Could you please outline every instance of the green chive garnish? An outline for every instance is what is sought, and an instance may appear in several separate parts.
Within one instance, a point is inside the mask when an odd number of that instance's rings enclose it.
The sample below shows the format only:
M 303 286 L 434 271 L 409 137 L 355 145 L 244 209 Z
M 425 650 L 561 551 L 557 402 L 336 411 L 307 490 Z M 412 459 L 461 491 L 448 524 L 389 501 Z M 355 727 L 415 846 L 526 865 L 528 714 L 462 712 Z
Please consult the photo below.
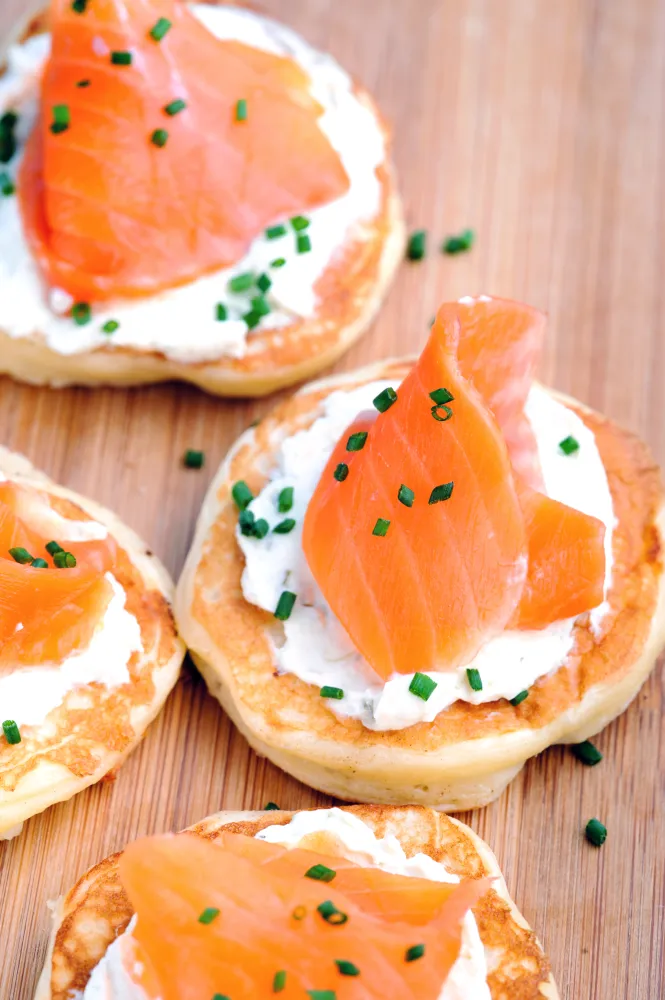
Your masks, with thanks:
M 429 396 L 432 401 L 439 406 L 441 406 L 454 400 L 454 396 L 445 388 L 439 388 L 429 393 Z
M 249 330 L 255 329 L 260 324 L 261 320 L 265 314 L 260 312 L 256 309 L 252 309 L 243 315 L 242 319 L 246 324 Z
M 276 993 L 283 991 L 285 987 L 286 983 L 286 970 L 280 970 L 275 973 L 273 980 L 273 992 Z
M 172 26 L 172 22 L 165 18 L 160 17 L 152 28 L 149 33 L 153 40 L 158 42 L 162 40 Z
M 572 745 L 571 749 L 575 757 L 582 763 L 587 766 L 594 766 L 600 762 L 603 758 L 602 753 L 588 740 L 578 744 Z
M 46 551 L 52 556 L 59 552 L 64 551 L 62 547 L 55 541 L 51 541 L 45 545 Z
M 348 915 L 337 909 L 333 902 L 328 900 L 317 906 L 317 910 L 327 923 L 338 926 L 345 924 L 348 920 Z
M 71 8 L 73 12 L 81 14 L 85 12 L 87 6 L 88 0 L 74 0 L 71 4 Z
M 0 116 L 0 163 L 8 163 L 16 153 L 17 145 L 15 134 L 15 127 L 18 121 L 18 116 L 16 112 L 10 110 Z
M 287 518 L 278 523 L 273 529 L 273 533 L 282 534 L 287 534 L 291 532 L 296 525 L 296 520 L 292 518 Z
M 408 948 L 405 954 L 405 961 L 410 962 L 422 958 L 425 953 L 425 944 L 418 944 Z
M 248 537 L 254 535 L 255 516 L 251 510 L 241 510 L 238 521 L 241 533 L 243 536 Z
M 415 492 L 405 485 L 401 483 L 398 493 L 398 501 L 408 507 L 412 507 L 415 499 Z
M 578 451 L 580 447 L 579 442 L 572 436 L 568 436 L 559 443 L 560 450 L 567 456 L 571 455 Z
M 274 614 L 277 619 L 283 621 L 287 620 L 290 616 L 297 598 L 297 595 L 289 591 L 283 591 L 280 596 Z
M 205 459 L 203 450 L 187 449 L 184 454 L 183 459 L 183 463 L 186 468 L 195 469 L 199 469 L 203 467 Z
M 378 411 L 382 413 L 388 410 L 397 400 L 397 394 L 392 387 L 388 387 L 377 395 L 373 400 L 373 405 Z
M 336 467 L 333 474 L 335 479 L 339 482 L 343 482 L 347 478 L 349 471 L 348 465 L 344 463 L 339 463 Z
M 77 564 L 76 558 L 72 553 L 64 551 L 58 551 L 53 556 L 53 561 L 55 566 L 60 569 L 71 568 L 75 568 Z
M 356 432 L 350 435 L 347 441 L 346 450 L 350 452 L 359 452 L 365 445 L 368 434 L 365 430 L 361 432 Z
M 32 563 L 33 557 L 24 547 L 14 547 L 9 549 L 9 553 L 17 563 L 24 565 Z
M 277 508 L 280 513 L 287 513 L 292 509 L 293 505 L 294 487 L 285 487 L 279 492 L 277 503 Z
M 82 326 L 87 325 L 90 321 L 92 317 L 91 306 L 86 302 L 78 302 L 73 305 L 71 312 L 72 318 L 77 325 Z
M 344 690 L 340 688 L 332 686 L 325 685 L 320 688 L 320 696 L 327 699 L 340 700 L 344 698 Z
M 510 699 L 510 703 L 515 707 L 519 706 L 528 696 L 529 692 L 527 688 L 518 693 L 514 698 Z
M 287 228 L 282 224 L 278 224 L 273 226 L 269 227 L 265 230 L 265 235 L 268 240 L 273 240 L 279 238 L 287 234 Z
M 55 135 L 63 132 L 69 128 L 71 121 L 71 115 L 68 105 L 62 104 L 52 106 L 53 122 L 51 125 L 51 130 Z
M 81 89 L 89 87 L 91 84 L 91 79 L 82 79 L 76 82 L 76 87 Z
M 255 296 L 251 298 L 252 311 L 259 315 L 261 317 L 268 315 L 271 311 L 271 307 L 263 295 Z
M 470 229 L 466 229 L 462 233 L 447 238 L 443 243 L 442 250 L 445 254 L 453 255 L 459 253 L 469 251 L 473 245 L 475 236 L 474 231 Z
M 384 537 L 387 533 L 390 526 L 390 520 L 378 518 L 372 532 L 374 536 Z
M 230 999 L 227 995 L 223 995 L 219 993 L 215 993 L 212 998 L 212 1000 L 230 1000 Z
M 181 99 L 174 99 L 174 100 L 165 105 L 163 111 L 170 116 L 174 116 L 186 108 L 186 102 Z
M 271 262 L 270 266 L 275 269 L 278 269 L 282 267 L 286 264 L 286 259 L 282 257 L 276 258 Z
M 0 172 L 0 192 L 4 197 L 8 197 L 14 194 L 16 190 L 16 186 L 7 173 L 3 171 L 4 172 Z
M 254 498 L 253 494 L 247 485 L 245 481 L 238 481 L 232 486 L 231 493 L 234 501 L 239 510 L 243 511 Z
M 296 249 L 298 254 L 302 254 L 311 251 L 311 241 L 309 235 L 306 233 L 302 233 L 298 235 L 296 243 Z
M 227 308 L 225 304 L 220 302 L 216 304 L 215 312 L 216 320 L 219 321 L 225 321 L 228 317 L 228 312 Z
M 292 911 L 292 915 L 293 919 L 300 921 L 306 916 L 307 910 L 303 905 L 299 905 Z
M 236 102 L 235 109 L 235 120 L 238 122 L 242 122 L 246 121 L 248 116 L 247 103 L 247 99 L 240 99 Z
M 483 687 L 481 676 L 479 672 L 476 668 L 467 668 L 466 672 L 469 685 L 473 691 L 481 691 Z
M 48 568 L 48 563 L 43 558 L 39 557 L 32 560 L 31 566 L 34 568 Z
M 435 487 L 432 491 L 428 503 L 431 505 L 440 502 L 449 500 L 453 492 L 454 482 L 449 482 Z
M 290 218 L 290 222 L 292 227 L 294 231 L 298 232 L 302 232 L 308 228 L 310 224 L 310 220 L 304 216 L 301 215 Z
M 437 682 L 433 681 L 428 675 L 416 671 L 409 686 L 410 692 L 424 701 L 428 701 L 431 695 L 437 686 Z
M 111 51 L 111 63 L 114 65 L 118 65 L 127 66 L 132 64 L 132 53 L 128 51 Z
M 277 811 L 281 808 L 277 804 L 271 801 L 269 801 L 264 807 L 265 812 L 266 811 L 273 811 L 277 810 Z
M 343 960 L 335 960 L 335 963 L 341 975 L 355 977 L 360 975 L 360 969 L 351 962 Z
M 19 728 L 14 720 L 7 720 L 2 723 L 3 732 L 7 741 L 11 746 L 21 742 L 21 737 Z
M 163 148 L 167 143 L 169 135 L 167 130 L 161 128 L 157 128 L 151 133 L 150 140 L 152 144 L 159 148 Z
M 305 873 L 305 877 L 318 881 L 320 881 L 328 883 L 333 881 L 336 876 L 336 871 L 320 863 L 317 863 L 309 868 Z
M 306 990 L 307 994 L 310 1000 L 336 1000 L 336 992 L 331 990 Z
M 198 918 L 198 922 L 204 925 L 209 925 L 220 915 L 220 909 L 213 907 L 208 907 L 202 911 Z
M 272 285 L 272 280 L 267 274 L 263 273 L 257 278 L 256 284 L 259 289 L 264 293 L 268 291 Z
M 104 323 L 102 327 L 102 331 L 106 334 L 113 334 L 120 326 L 119 322 L 113 319 L 111 319 Z
M 237 293 L 243 292 L 249 289 L 254 285 L 255 281 L 254 274 L 247 272 L 234 276 L 228 283 L 228 288 L 230 292 Z
M 262 518 L 255 520 L 253 528 L 253 536 L 259 539 L 263 539 L 268 533 L 270 529 L 268 522 Z
M 604 843 L 607 837 L 607 828 L 598 820 L 594 818 L 587 823 L 585 830 L 585 834 L 588 841 L 594 846 L 599 847 Z
M 420 260 L 424 258 L 426 253 L 426 239 L 427 235 L 426 230 L 422 229 L 413 232 L 410 237 L 407 248 L 407 258 L 412 261 Z
M 442 404 L 435 404 L 431 409 L 431 413 L 434 418 L 435 419 L 440 422 L 445 422 L 453 417 L 453 411 L 449 406 Z M 442 416 L 439 411 L 443 411 L 446 416 Z

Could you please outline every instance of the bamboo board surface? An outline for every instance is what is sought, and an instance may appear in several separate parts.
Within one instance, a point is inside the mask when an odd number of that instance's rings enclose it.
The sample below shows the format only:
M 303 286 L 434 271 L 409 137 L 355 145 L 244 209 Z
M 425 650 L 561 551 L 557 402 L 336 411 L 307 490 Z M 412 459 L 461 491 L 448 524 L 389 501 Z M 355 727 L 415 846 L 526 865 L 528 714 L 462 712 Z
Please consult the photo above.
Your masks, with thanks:
M 319 47 L 328 48 L 373 92 L 394 126 L 396 158 L 410 227 L 427 227 L 436 239 L 471 225 L 478 233 L 473 253 L 452 259 L 433 251 L 423 264 L 404 265 L 378 321 L 339 366 L 345 370 L 380 356 L 410 352 L 423 345 L 430 317 L 441 299 L 481 291 L 520 298 L 547 310 L 551 318 L 542 378 L 645 435 L 660 462 L 665 461 L 665 293 L 665 4 L 655 0 L 337 0 L 260 0 L 258 8 L 289 23 Z M 530 763 L 496 804 L 464 818 L 494 847 L 515 899 L 547 947 L 564 1000 L 656 1000 L 664 996 L 665 866 L 663 680 L 658 670 L 628 711 L 596 740 L 606 757 L 596 769 L 584 769 L 566 749 L 554 748 Z M 189 666 L 162 715 L 117 777 L 28 822 L 21 838 L 0 848 L 0 1000 L 31 1000 L 49 929 L 46 901 L 58 896 L 90 865 L 140 834 L 177 829 L 219 809 L 260 808 L 270 799 L 289 809 L 329 803 L 252 754 Z M 231 441 L 272 402 L 223 402 L 176 384 L 133 391 L 37 390 L 0 379 L 0 442 L 24 453 L 53 477 L 113 508 L 148 541 L 175 575 L 182 566 L 206 484 Z M 586 845 L 581 830 L 592 815 L 605 821 L 610 835 L 602 851 Z M 29 2 L 0 0 L 0 38 Z M 206 450 L 205 470 L 184 471 L 178 460 L 189 446 Z

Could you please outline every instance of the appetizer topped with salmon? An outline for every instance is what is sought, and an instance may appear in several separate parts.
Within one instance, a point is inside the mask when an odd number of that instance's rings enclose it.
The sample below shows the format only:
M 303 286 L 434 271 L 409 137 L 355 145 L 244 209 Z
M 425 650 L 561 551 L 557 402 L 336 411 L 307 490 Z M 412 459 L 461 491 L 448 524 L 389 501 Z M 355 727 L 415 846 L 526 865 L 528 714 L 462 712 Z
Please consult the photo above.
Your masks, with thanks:
M 335 360 L 369 325 L 403 250 L 403 223 L 390 160 L 388 132 L 371 98 L 330 57 L 317 52 L 291 30 L 246 9 L 218 3 L 189 3 L 173 0 L 52 0 L 48 12 L 9 53 L 0 86 L 0 370 L 35 383 L 130 383 L 182 378 L 221 394 L 259 395 L 312 374 Z
M 170 605 L 171 584 L 165 571 L 137 537 L 107 510 L 49 481 L 20 456 L 0 448 L 0 800 L 0 840 L 19 834 L 23 821 L 99 780 L 123 761 L 156 716 L 178 676 L 185 649 L 175 633 Z
M 247 1000 L 279 994 L 294 1000 L 381 1000 L 390 995 L 428 1000 L 498 1000 L 509 995 L 516 1000 L 556 1000 L 558 994 L 541 945 L 511 901 L 492 851 L 467 827 L 430 809 L 360 806 L 306 811 L 216 814 L 182 834 L 141 839 L 92 868 L 54 908 L 54 930 L 35 1000 L 174 1000 Z
M 178 592 L 175 606 L 181 629 L 209 686 L 256 750 L 312 786 L 341 797 L 388 803 L 419 802 L 453 810 L 483 805 L 497 796 L 528 759 L 555 742 L 583 742 L 621 712 L 640 689 L 665 641 L 665 592 L 661 560 L 663 497 L 660 475 L 644 445 L 605 418 L 533 381 L 546 322 L 537 309 L 481 295 L 442 305 L 419 360 L 390 361 L 308 386 L 238 440 L 210 488 Z

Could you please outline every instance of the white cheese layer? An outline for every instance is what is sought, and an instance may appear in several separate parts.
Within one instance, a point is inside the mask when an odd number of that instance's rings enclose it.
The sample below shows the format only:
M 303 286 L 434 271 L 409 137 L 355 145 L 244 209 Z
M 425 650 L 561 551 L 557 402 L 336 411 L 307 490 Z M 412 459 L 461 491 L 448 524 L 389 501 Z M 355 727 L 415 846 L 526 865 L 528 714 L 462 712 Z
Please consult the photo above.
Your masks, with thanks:
M 192 4 L 194 13 L 216 37 L 241 41 L 259 49 L 293 58 L 311 78 L 311 94 L 325 110 L 318 124 L 338 154 L 350 180 L 349 192 L 327 205 L 307 212 L 312 250 L 298 255 L 294 233 L 288 225 L 288 235 L 272 240 L 257 235 L 244 258 L 231 267 L 145 299 L 112 302 L 95 310 L 92 322 L 79 328 L 67 314 L 73 302 L 61 289 L 46 290 L 23 233 L 17 197 L 0 197 L 0 329 L 14 338 L 42 334 L 50 348 L 65 356 L 108 345 L 160 352 L 179 362 L 213 360 L 223 356 L 241 356 L 253 348 L 243 317 L 249 310 L 252 291 L 238 295 L 228 293 L 229 278 L 246 272 L 269 273 L 273 283 L 267 297 L 273 310 L 255 330 L 286 326 L 301 317 L 314 317 L 318 307 L 315 285 L 339 251 L 376 218 L 381 206 L 381 186 L 375 170 L 386 158 L 385 138 L 374 112 L 354 94 L 352 78 L 329 56 L 316 51 L 289 28 L 251 12 L 234 7 Z M 19 111 L 18 138 L 24 142 L 32 127 L 38 108 L 38 79 L 49 49 L 49 37 L 43 34 L 9 50 L 7 72 L 0 79 L 0 114 L 9 108 Z M 225 302 L 229 318 L 221 323 L 216 318 L 216 303 Z M 111 318 L 121 325 L 112 335 L 105 334 L 101 327 Z M 21 158 L 18 154 L 5 169 L 14 177 Z M 280 269 L 269 267 L 276 257 L 287 261 Z
M 295 849 L 308 834 L 325 832 L 337 838 L 344 846 L 344 854 L 359 864 L 379 868 L 389 873 L 455 884 L 459 880 L 440 863 L 421 853 L 408 859 L 395 836 L 378 839 L 370 828 L 357 817 L 338 808 L 297 813 L 288 824 L 271 826 L 257 834 L 258 839 Z M 488 965 L 473 913 L 468 913 L 463 920 L 461 951 L 442 989 L 439 1000 L 492 1000 L 486 980 Z M 131 923 L 126 932 L 113 942 L 93 972 L 81 1000 L 145 1000 L 145 993 L 132 978 L 130 970 L 134 962 L 131 946 Z
M 433 671 L 428 674 L 438 685 L 426 702 L 408 691 L 413 675 L 395 675 L 381 685 L 329 608 L 309 570 L 302 548 L 302 525 L 307 506 L 335 444 L 359 412 L 372 408 L 371 399 L 389 383 L 377 382 L 347 391 L 335 391 L 324 402 L 322 415 L 310 427 L 284 440 L 279 447 L 271 480 L 249 507 L 257 518 L 265 518 L 272 527 L 286 516 L 296 519 L 296 528 L 288 535 L 269 533 L 263 540 L 236 534 L 246 562 L 241 583 L 246 600 L 268 611 L 274 611 L 281 592 L 287 588 L 299 597 L 273 648 L 277 669 L 295 675 L 318 688 L 325 685 L 344 689 L 344 699 L 327 701 L 327 706 L 339 716 L 358 718 L 370 730 L 391 730 L 431 721 L 444 709 L 459 699 L 476 705 L 502 698 L 510 699 L 565 663 L 574 643 L 574 619 L 556 621 L 541 630 L 506 631 L 486 644 L 470 664 L 453 671 Z M 592 432 L 577 415 L 536 384 L 531 392 L 525 409 L 536 436 L 546 491 L 550 497 L 602 520 L 606 527 L 606 594 L 612 578 L 612 538 L 615 520 L 607 477 Z M 294 487 L 294 507 L 288 515 L 277 514 L 277 496 L 286 486 Z M 558 443 L 570 434 L 581 444 L 578 453 L 564 456 Z M 479 669 L 484 688 L 476 693 L 468 686 L 467 666 Z M 605 602 L 591 614 L 593 628 L 598 629 L 608 606 Z

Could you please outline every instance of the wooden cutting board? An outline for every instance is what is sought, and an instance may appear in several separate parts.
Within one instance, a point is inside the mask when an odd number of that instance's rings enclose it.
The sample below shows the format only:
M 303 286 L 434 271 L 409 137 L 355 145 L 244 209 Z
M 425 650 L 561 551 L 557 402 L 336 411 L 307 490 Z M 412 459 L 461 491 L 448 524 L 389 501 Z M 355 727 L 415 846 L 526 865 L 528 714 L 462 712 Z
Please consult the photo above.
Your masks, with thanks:
M 665 3 L 648 0 L 261 0 L 260 9 L 293 25 L 315 44 L 331 50 L 375 95 L 394 125 L 396 157 L 410 226 L 429 229 L 432 253 L 422 264 L 404 264 L 379 320 L 339 366 L 347 370 L 373 358 L 416 350 L 425 340 L 429 320 L 441 298 L 484 291 L 523 299 L 548 311 L 551 323 L 542 377 L 645 435 L 661 462 L 665 456 Z M 595 769 L 584 769 L 566 749 L 552 749 L 528 765 L 499 802 L 464 818 L 494 847 L 516 901 L 546 944 L 564 1000 L 656 1000 L 664 996 L 665 866 L 663 683 L 658 671 L 623 717 L 597 738 L 605 760 Z M 260 808 L 269 799 L 289 809 L 329 803 L 252 754 L 189 666 L 162 715 L 115 781 L 107 782 L 27 823 L 22 837 L 0 849 L 0 1000 L 31 1000 L 47 941 L 47 904 L 90 865 L 140 834 L 178 829 L 218 809 Z M 52 476 L 113 508 L 144 536 L 175 575 L 182 565 L 206 485 L 234 437 L 274 402 L 224 402 L 175 384 L 133 391 L 37 390 L 0 379 L 0 442 L 25 453 Z M 474 252 L 451 259 L 437 252 L 441 238 L 470 225 L 478 232 Z M 610 829 L 601 851 L 584 842 L 583 826 L 595 815 Z M 189 446 L 206 449 L 206 467 L 200 472 L 183 470 L 179 458 Z M 0 0 L 0 36 L 5 33 L 27 0 Z

